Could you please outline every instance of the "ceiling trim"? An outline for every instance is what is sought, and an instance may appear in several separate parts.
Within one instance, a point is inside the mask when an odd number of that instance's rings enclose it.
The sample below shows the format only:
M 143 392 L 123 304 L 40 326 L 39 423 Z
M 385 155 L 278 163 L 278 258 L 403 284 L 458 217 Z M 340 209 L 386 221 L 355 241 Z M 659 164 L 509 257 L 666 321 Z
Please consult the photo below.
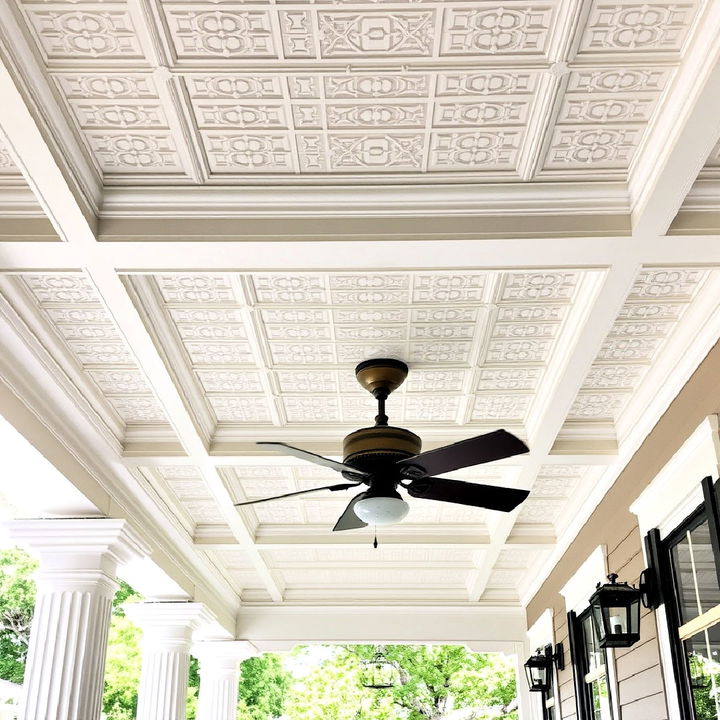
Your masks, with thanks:
M 720 137 L 720 3 L 707 2 L 703 10 L 703 15 L 695 25 L 693 36 L 688 39 L 688 49 L 680 68 L 667 91 L 664 107 L 649 130 L 628 175 L 628 185 L 632 206 L 633 235 L 658 235 L 666 232 L 684 201 L 710 153 Z

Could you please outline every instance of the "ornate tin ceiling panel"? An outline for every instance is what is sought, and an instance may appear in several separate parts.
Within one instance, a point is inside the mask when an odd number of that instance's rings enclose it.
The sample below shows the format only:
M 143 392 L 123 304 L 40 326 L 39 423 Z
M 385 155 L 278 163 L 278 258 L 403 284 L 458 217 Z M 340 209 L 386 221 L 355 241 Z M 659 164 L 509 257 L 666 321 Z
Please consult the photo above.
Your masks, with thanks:
M 324 177 L 462 179 L 530 180 L 535 177 L 623 178 L 675 67 L 680 63 L 700 2 L 681 3 L 517 1 L 501 6 L 488 2 L 321 2 L 221 2 L 142 0 L 123 2 L 17 2 L 25 24 L 89 153 L 106 181 L 243 182 L 255 177 L 320 180 Z

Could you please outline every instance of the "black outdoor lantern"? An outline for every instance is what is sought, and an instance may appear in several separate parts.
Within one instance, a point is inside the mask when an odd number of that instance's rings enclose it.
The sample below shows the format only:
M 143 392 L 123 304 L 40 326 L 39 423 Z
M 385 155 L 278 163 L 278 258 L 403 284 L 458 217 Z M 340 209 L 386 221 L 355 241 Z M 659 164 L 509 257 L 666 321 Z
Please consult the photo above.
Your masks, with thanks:
M 641 591 L 626 583 L 617 583 L 617 574 L 611 574 L 607 576 L 610 582 L 603 585 L 598 584 L 595 592 L 590 599 L 591 613 L 599 647 L 603 648 L 616 647 L 629 647 L 640 640 L 640 611 Z
M 397 664 L 388 660 L 379 647 L 371 659 L 362 661 L 361 678 L 361 683 L 365 688 L 376 689 L 384 689 L 394 687 L 399 679 L 399 672 Z
M 557 664 L 559 670 L 564 669 L 564 657 L 562 644 L 556 644 L 554 654 L 552 645 L 548 645 L 543 648 L 540 648 L 524 663 L 530 692 L 545 692 L 549 691 L 552 685 L 552 673 L 553 663 Z

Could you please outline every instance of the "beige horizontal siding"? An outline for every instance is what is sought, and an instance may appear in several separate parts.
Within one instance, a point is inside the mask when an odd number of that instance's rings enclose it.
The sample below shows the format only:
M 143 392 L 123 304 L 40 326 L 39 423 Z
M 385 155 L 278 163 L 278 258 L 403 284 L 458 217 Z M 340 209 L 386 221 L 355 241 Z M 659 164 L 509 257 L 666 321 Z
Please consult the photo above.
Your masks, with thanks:
M 588 520 L 567 548 L 527 607 L 528 626 L 532 625 L 546 608 L 552 608 L 555 616 L 556 643 L 562 638 L 568 658 L 567 628 L 563 627 L 565 611 L 564 601 L 559 592 L 593 550 L 600 545 L 607 547 L 609 568 L 619 573 L 620 579 L 636 583 L 643 566 L 642 541 L 635 516 L 628 509 L 706 416 L 717 413 L 720 408 L 720 342 L 711 350 L 640 446 Z M 666 720 L 667 714 L 662 674 L 658 663 L 657 636 L 654 613 L 643 611 L 641 622 L 641 643 L 630 649 L 615 652 L 619 688 L 614 688 L 621 707 L 621 720 Z M 572 675 L 566 671 L 559 674 L 562 719 L 569 720 L 576 717 Z

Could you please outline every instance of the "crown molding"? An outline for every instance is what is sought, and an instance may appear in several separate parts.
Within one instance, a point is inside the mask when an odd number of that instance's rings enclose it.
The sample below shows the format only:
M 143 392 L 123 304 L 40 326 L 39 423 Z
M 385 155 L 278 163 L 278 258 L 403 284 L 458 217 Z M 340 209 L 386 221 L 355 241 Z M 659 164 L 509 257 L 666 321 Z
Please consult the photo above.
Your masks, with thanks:
M 501 216 L 626 215 L 629 211 L 629 198 L 626 185 L 621 182 L 536 182 L 528 183 L 425 184 L 419 185 L 346 185 L 322 186 L 275 185 L 176 187 L 105 187 L 101 218 L 156 218 L 335 217 L 408 217 L 440 215 L 447 216 Z M 101 234 L 108 231 L 101 226 Z

